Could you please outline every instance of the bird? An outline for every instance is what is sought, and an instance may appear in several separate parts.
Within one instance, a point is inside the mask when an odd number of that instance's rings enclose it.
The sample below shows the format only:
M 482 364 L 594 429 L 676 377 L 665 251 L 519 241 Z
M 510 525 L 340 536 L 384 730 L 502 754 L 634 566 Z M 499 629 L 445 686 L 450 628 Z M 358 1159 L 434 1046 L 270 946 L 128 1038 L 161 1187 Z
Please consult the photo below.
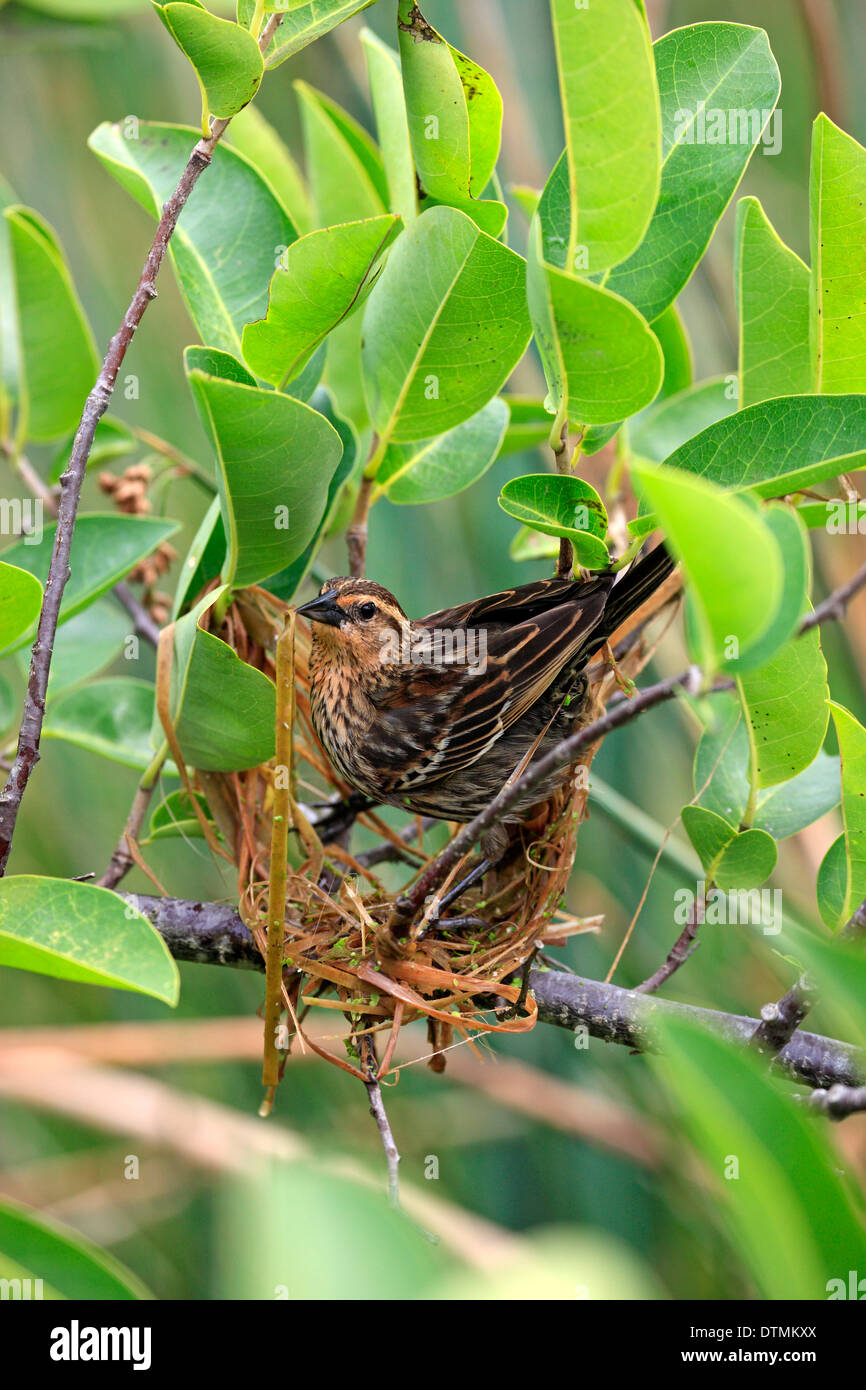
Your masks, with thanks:
M 539 758 L 588 719 L 586 664 L 665 580 L 676 564 L 663 545 L 618 574 L 605 572 L 592 579 L 553 578 L 524 584 L 410 621 L 390 590 L 369 579 L 340 576 L 325 580 L 317 597 L 295 610 L 311 623 L 310 706 L 315 731 L 339 776 L 372 804 L 392 804 L 424 816 L 466 823 L 480 813 L 528 757 Z M 566 766 L 518 799 L 503 821 L 519 821 L 569 778 Z

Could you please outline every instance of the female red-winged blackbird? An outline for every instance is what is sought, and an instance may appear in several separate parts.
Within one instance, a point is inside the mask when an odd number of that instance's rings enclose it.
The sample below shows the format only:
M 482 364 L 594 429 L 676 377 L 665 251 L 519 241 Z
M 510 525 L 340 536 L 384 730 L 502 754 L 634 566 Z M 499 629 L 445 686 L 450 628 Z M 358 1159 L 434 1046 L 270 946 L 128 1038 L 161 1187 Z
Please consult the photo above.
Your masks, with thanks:
M 675 563 L 661 546 L 618 578 L 608 574 L 586 581 L 550 579 L 524 585 L 410 621 L 391 592 L 370 580 L 336 577 L 323 584 L 319 596 L 296 610 L 312 622 L 311 709 L 316 731 L 338 773 L 373 802 L 389 802 L 423 815 L 465 822 L 483 810 L 512 775 L 537 740 L 536 759 L 577 728 L 585 717 L 586 663 L 665 580 Z M 566 767 L 519 802 L 506 819 L 518 820 L 568 778 Z

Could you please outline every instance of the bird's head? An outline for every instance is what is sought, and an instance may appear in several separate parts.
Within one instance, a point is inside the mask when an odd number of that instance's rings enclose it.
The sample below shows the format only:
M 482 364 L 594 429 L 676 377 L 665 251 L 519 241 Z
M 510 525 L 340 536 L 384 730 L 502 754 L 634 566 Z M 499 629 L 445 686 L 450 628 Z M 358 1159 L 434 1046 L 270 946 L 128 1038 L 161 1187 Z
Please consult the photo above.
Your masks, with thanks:
M 401 641 L 410 624 L 396 598 L 385 587 L 368 580 L 343 577 L 335 577 L 324 582 L 316 598 L 298 608 L 297 612 L 312 624 L 314 641 L 333 658 L 354 659 L 360 664 L 389 664 L 399 657 Z

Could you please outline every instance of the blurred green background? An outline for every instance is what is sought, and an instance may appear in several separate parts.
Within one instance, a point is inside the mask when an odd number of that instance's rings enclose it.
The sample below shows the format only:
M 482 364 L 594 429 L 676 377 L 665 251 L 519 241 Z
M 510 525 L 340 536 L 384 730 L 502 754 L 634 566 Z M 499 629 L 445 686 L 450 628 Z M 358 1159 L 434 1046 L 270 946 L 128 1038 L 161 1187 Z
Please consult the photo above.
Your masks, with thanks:
M 489 1083 L 408 1067 L 386 1097 L 402 1158 L 402 1178 L 512 1232 L 576 1226 L 620 1243 L 639 1260 L 643 1275 L 626 1262 L 611 1275 L 611 1296 L 654 1286 L 676 1299 L 749 1295 L 706 1188 L 683 1180 L 681 1149 L 653 1075 L 642 1058 L 599 1042 L 577 1051 L 569 1034 L 541 1026 L 527 1036 L 494 1042 L 495 1051 L 579 1091 L 545 1091 L 531 1073 L 504 1073 L 510 1104 L 486 1092 Z M 57 228 L 100 345 L 105 345 L 127 304 L 152 233 L 149 220 L 105 173 L 85 144 L 96 124 L 128 116 L 196 124 L 200 102 L 193 74 L 156 19 L 132 0 L 103 7 L 118 19 L 73 23 L 63 0 L 0 5 L 0 174 Z M 219 1166 L 185 1161 L 175 1143 L 142 1145 L 35 1103 L 0 1103 L 0 1191 L 61 1216 L 124 1259 L 161 1298 L 209 1298 L 246 1290 L 225 1250 L 243 1247 L 243 1231 L 256 1231 L 255 1201 L 239 1210 L 221 1189 Z M 653 34 L 697 20 L 726 19 L 765 27 L 782 72 L 782 150 L 773 157 L 757 151 L 739 192 L 757 194 L 783 239 L 807 259 L 810 122 L 821 108 L 859 140 L 866 141 L 866 36 L 860 0 L 647 0 Z M 517 565 L 507 556 L 514 525 L 495 505 L 504 479 L 540 467 L 538 458 L 523 454 L 498 463 L 474 488 L 449 501 L 418 508 L 378 504 L 371 519 L 368 570 L 416 615 L 545 572 L 540 565 Z M 495 77 L 505 101 L 502 181 L 540 187 L 563 145 L 549 18 L 544 0 L 426 0 L 426 15 L 455 45 L 479 59 Z M 103 871 L 126 815 L 137 774 L 47 739 L 18 829 L 11 870 L 67 876 Z M 322 1227 L 298 1211 L 329 1211 L 324 1158 L 349 1153 L 384 1182 L 381 1152 L 361 1087 L 331 1067 L 291 1063 L 268 1126 L 291 1128 L 310 1144 L 311 1165 L 285 1210 L 302 1246 Z M 208 451 L 183 374 L 180 355 L 194 335 L 168 268 L 123 368 L 139 377 L 139 399 L 115 398 L 113 413 L 161 436 L 209 467 Z M 573 939 L 562 958 L 588 976 L 604 978 L 645 884 L 652 856 L 598 808 L 582 828 L 568 905 L 581 914 L 605 913 L 603 932 Z M 692 793 L 691 766 L 697 727 L 684 709 L 666 706 L 609 740 L 594 765 L 599 776 L 666 827 Z M 291 80 L 302 76 L 372 127 L 359 32 L 364 22 L 393 44 L 393 5 L 382 1 L 267 76 L 256 103 L 301 159 L 300 130 Z M 789 972 L 743 929 L 705 931 L 701 948 L 667 990 L 674 997 L 724 1010 L 753 1013 L 787 986 Z M 0 1017 L 4 1028 L 48 1027 L 61 1048 L 66 1030 L 82 1024 L 166 1020 L 170 1011 L 140 997 L 0 970 Z M 732 283 L 733 205 L 680 302 L 694 347 L 696 379 L 736 369 L 736 322 Z M 224 1041 L 212 1062 L 189 1057 L 181 1039 L 170 1061 L 144 1068 L 169 1087 L 229 1106 L 252 1120 L 262 1095 L 256 1058 Z M 177 1020 L 253 1017 L 263 994 L 258 977 L 210 967 L 185 966 Z M 672 895 L 680 880 L 661 864 L 615 982 L 633 985 L 654 970 L 676 937 Z M 232 897 L 232 887 L 197 842 L 154 845 L 148 859 L 167 890 L 178 897 Z M 791 909 L 813 920 L 815 871 L 840 826 L 830 817 L 782 845 L 774 884 L 783 883 Z M 833 694 L 863 719 L 866 633 L 863 596 L 851 610 L 852 650 L 838 633 L 827 640 Z M 377 1224 L 352 1218 L 309 1292 L 357 1297 L 336 1277 L 341 1265 L 374 1252 Z M 863 561 L 863 538 L 818 536 L 815 589 L 823 593 Z M 176 547 L 182 554 L 205 509 L 202 492 L 185 479 L 162 496 L 162 506 L 185 525 Z M 866 1118 L 848 1120 L 842 1140 L 849 1161 L 862 1168 L 866 1151 Z M 511 389 L 538 393 L 541 373 L 529 357 L 516 372 Z M 658 655 L 657 671 L 674 671 L 684 658 L 674 633 Z M 327 572 L 344 571 L 343 543 L 332 540 L 320 560 Z M 139 1183 L 121 1181 L 127 1153 L 142 1156 Z M 509 237 L 522 250 L 526 224 L 513 206 Z M 83 508 L 105 509 L 93 478 L 87 481 Z M 154 655 L 143 646 L 138 670 L 121 673 L 151 676 Z M 430 1155 L 438 1158 L 438 1179 L 424 1177 Z M 152 891 L 137 870 L 126 886 Z

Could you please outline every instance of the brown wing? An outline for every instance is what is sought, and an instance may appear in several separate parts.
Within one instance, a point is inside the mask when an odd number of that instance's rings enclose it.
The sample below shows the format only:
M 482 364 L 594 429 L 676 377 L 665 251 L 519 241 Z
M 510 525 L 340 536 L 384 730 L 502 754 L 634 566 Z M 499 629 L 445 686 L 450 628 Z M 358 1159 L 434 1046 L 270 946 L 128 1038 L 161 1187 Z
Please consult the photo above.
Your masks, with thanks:
M 377 757 L 387 759 L 394 771 L 391 794 L 406 792 L 472 764 L 541 697 L 562 669 L 578 658 L 582 647 L 588 643 L 603 614 L 609 588 L 608 584 L 580 585 L 582 602 L 561 604 L 533 619 L 487 634 L 486 665 L 476 672 L 463 661 L 440 668 L 421 667 L 415 679 L 406 683 L 403 706 L 383 711 L 376 727 Z
M 489 622 L 496 626 L 521 623 L 575 600 L 583 602 L 598 590 L 608 593 L 613 584 L 613 578 L 605 576 L 591 581 L 579 581 L 564 579 L 547 579 L 515 587 L 450 608 L 440 610 L 418 621 L 418 625 L 427 628 L 486 626 Z

